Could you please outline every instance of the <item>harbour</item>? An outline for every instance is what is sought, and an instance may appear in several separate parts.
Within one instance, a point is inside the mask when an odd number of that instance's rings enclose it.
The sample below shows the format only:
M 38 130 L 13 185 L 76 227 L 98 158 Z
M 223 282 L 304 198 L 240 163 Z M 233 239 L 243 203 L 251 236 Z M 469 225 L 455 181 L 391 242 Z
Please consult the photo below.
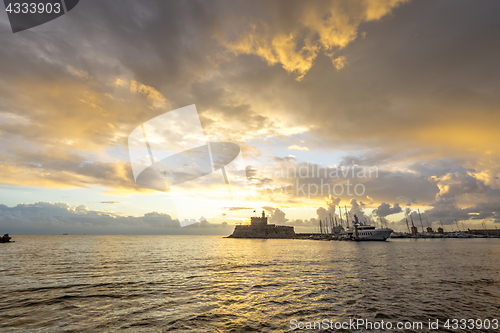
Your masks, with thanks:
M 373 226 L 367 225 L 359 221 L 355 214 L 350 227 L 347 222 L 345 230 L 342 225 L 337 225 L 331 217 L 330 222 L 330 228 L 320 220 L 320 233 L 295 233 L 293 226 L 281 226 L 268 223 L 268 218 L 263 210 L 260 217 L 255 216 L 250 218 L 250 224 L 240 225 L 236 225 L 233 233 L 227 238 L 268 238 L 291 239 L 331 240 L 358 241 L 384 241 L 388 239 L 393 230 L 386 228 L 378 229 Z
M 388 239 L 411 238 L 409 239 L 439 238 L 439 239 L 452 238 L 470 239 L 477 238 L 500 238 L 500 230 L 496 229 L 476 229 L 460 230 L 445 232 L 443 227 L 439 227 L 436 233 L 429 225 L 424 232 L 422 223 L 422 232 L 419 232 L 412 219 L 412 228 L 407 224 L 409 232 L 395 232 L 389 228 L 380 228 L 360 222 L 355 214 L 354 219 L 349 225 L 346 214 L 345 229 L 342 220 L 338 224 L 336 218 L 331 217 L 325 221 L 319 220 L 319 232 L 305 233 L 296 233 L 293 226 L 287 226 L 268 224 L 268 218 L 263 210 L 260 217 L 255 216 L 250 218 L 250 224 L 244 224 L 236 225 L 234 231 L 226 238 L 236 238 L 287 239 L 319 240 L 322 241 L 385 241 Z

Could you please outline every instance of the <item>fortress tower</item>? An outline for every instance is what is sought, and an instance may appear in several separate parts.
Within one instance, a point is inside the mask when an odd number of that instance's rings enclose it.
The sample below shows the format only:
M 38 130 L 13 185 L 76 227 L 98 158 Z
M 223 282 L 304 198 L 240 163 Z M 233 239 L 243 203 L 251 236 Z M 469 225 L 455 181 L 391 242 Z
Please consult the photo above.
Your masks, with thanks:
M 266 217 L 264 210 L 261 217 L 251 217 L 251 221 L 250 225 L 236 225 L 232 235 L 229 236 L 229 238 L 278 238 L 291 239 L 296 237 L 293 226 L 279 226 L 272 224 L 268 224 L 268 217 Z
M 251 217 L 251 226 L 267 226 L 268 224 L 267 218 L 264 211 L 262 211 L 262 216 L 260 217 Z

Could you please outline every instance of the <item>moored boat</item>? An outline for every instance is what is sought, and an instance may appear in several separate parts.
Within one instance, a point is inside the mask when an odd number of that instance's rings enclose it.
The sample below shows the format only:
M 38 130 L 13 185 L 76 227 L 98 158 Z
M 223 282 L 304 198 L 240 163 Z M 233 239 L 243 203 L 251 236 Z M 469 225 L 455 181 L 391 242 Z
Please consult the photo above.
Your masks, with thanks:
M 9 235 L 10 234 L 4 234 L 3 237 L 0 238 L 0 243 L 6 243 L 10 242 L 11 238 Z
M 354 215 L 355 220 L 353 223 L 353 227 L 344 232 L 343 237 L 349 239 L 357 241 L 383 241 L 387 240 L 393 231 L 392 229 L 386 228 L 382 228 L 378 229 L 373 226 L 366 225 L 360 222 L 359 221 L 356 215 Z

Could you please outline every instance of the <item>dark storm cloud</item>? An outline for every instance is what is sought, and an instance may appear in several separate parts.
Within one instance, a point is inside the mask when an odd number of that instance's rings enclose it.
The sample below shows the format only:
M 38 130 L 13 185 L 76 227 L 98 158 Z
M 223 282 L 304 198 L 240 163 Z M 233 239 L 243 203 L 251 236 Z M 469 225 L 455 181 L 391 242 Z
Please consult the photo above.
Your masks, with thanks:
M 412 169 L 402 169 L 392 170 L 380 162 L 380 170 L 377 164 L 371 165 L 347 163 L 345 160 L 337 166 L 327 166 L 315 163 L 301 162 L 292 157 L 273 157 L 274 164 L 259 168 L 255 167 L 251 168 L 251 172 L 246 172 L 249 177 L 249 184 L 255 187 L 265 197 L 269 200 L 278 200 L 284 197 L 292 203 L 298 200 L 303 200 L 312 198 L 321 199 L 331 195 L 340 197 L 344 202 L 349 202 L 353 197 L 359 200 L 372 201 L 375 197 L 376 201 L 396 201 L 398 197 L 412 197 L 414 202 L 423 205 L 433 202 L 435 197 L 439 190 L 435 180 L 425 173 L 421 173 Z M 364 191 L 358 191 L 361 195 L 354 193 L 353 187 L 359 183 L 364 187 Z M 349 194 L 347 188 L 348 180 L 351 185 Z M 308 193 L 307 188 L 313 189 Z M 372 199 L 367 200 L 366 195 Z
M 435 200 L 426 204 L 431 209 L 420 210 L 424 219 L 425 223 L 440 225 L 454 225 L 458 221 L 469 221 L 469 223 L 476 223 L 481 220 L 487 222 L 500 223 L 500 190 L 488 178 L 478 179 L 476 174 L 468 172 L 450 172 L 434 180 L 439 190 L 436 195 Z M 415 221 L 419 221 L 418 210 L 411 207 L 406 207 L 406 213 L 412 216 Z M 407 222 L 403 219 L 398 222 L 403 225 Z
M 340 138 L 364 145 L 392 145 L 388 138 L 396 136 L 410 146 L 421 139 L 419 135 L 435 122 L 458 121 L 449 117 L 457 113 L 466 117 L 470 107 L 446 111 L 446 105 L 460 96 L 476 107 L 476 112 L 486 112 L 499 104 L 492 91 L 488 92 L 480 87 L 498 83 L 498 70 L 494 60 L 498 57 L 499 24 L 495 15 L 497 3 L 489 2 L 479 6 L 473 2 L 454 3 L 416 2 L 397 7 L 392 14 L 376 22 L 360 22 L 356 29 L 366 33 L 366 37 L 354 39 L 338 52 L 348 56 L 349 65 L 338 71 L 321 51 L 299 85 L 281 66 L 270 66 L 257 55 L 232 55 L 221 42 L 230 31 L 245 32 L 250 25 L 260 20 L 270 26 L 270 33 L 287 33 L 302 22 L 305 14 L 320 3 L 268 2 L 245 3 L 239 2 L 162 2 L 102 1 L 93 3 L 82 3 L 79 8 L 47 27 L 57 33 L 27 33 L 21 36 L 2 35 L 2 44 L 10 51 L 1 53 L 5 81 L 26 72 L 42 81 L 50 81 L 58 77 L 68 64 L 97 78 L 127 75 L 162 92 L 174 107 L 195 103 L 199 105 L 201 113 L 211 110 L 222 118 L 237 119 L 241 127 L 251 131 L 257 128 L 278 126 L 269 117 L 287 116 L 289 123 L 313 128 L 323 137 L 338 142 Z M 256 106 L 263 103 L 279 105 L 271 113 Z M 321 4 L 324 11 L 342 2 Z M 475 96 L 469 99 L 462 91 L 468 91 Z M 352 15 L 337 9 L 337 15 Z M 427 105 L 420 102 L 424 97 L 430 101 Z M 472 125 L 480 126 L 481 120 L 475 120 Z M 220 126 L 213 126 L 212 130 L 217 131 Z
M 485 183 L 485 180 L 478 179 L 476 175 L 471 173 L 461 173 L 455 172 L 447 175 L 438 180 L 438 186 L 441 190 L 436 196 L 436 200 L 430 204 L 432 208 L 426 212 L 432 222 L 441 220 L 444 224 L 453 224 L 455 219 L 462 220 L 491 220 L 495 223 L 500 222 L 500 190 Z
M 391 205 L 386 203 L 382 203 L 378 208 L 373 211 L 373 215 L 374 214 L 379 217 L 386 217 L 389 215 L 396 214 L 402 212 L 402 210 L 398 203 L 395 203 L 391 208 Z

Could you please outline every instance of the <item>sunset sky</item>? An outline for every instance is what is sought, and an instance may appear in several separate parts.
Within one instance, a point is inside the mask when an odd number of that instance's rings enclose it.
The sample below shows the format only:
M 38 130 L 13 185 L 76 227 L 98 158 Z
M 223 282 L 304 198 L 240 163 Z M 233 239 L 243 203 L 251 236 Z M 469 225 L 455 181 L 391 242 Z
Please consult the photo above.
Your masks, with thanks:
M 456 229 L 455 218 L 467 228 L 495 228 L 500 221 L 500 1 L 289 1 L 102 1 L 81 1 L 71 12 L 46 24 L 13 34 L 5 11 L 0 11 L 0 233 L 181 233 L 170 193 L 146 189 L 135 184 L 128 152 L 128 135 L 143 123 L 166 112 L 195 104 L 204 133 L 208 141 L 232 142 L 240 145 L 248 176 L 249 193 L 243 205 L 210 213 L 195 210 L 196 220 L 207 218 L 198 233 L 224 233 L 233 228 L 213 226 L 224 222 L 231 224 L 247 221 L 254 211 L 267 210 L 272 222 L 313 229 L 318 222 L 342 207 L 365 219 L 386 223 L 395 230 L 406 230 L 405 214 L 420 211 L 434 228 L 443 224 L 447 230 Z M 304 193 L 297 190 L 300 185 L 314 189 L 313 184 L 345 185 L 347 181 L 363 185 L 363 195 Z M 280 171 L 306 169 L 341 173 L 339 177 L 294 176 Z M 371 167 L 378 174 L 359 178 L 357 173 Z M 208 189 L 192 187 L 193 193 L 202 193 Z M 278 193 L 278 188 L 288 188 L 290 193 Z

